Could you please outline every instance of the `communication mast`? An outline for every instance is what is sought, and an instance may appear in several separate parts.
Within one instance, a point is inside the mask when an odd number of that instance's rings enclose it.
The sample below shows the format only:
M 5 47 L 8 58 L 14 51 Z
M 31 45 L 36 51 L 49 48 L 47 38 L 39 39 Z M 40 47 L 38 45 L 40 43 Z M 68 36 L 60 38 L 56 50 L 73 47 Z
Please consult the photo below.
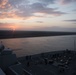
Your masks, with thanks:
M 75 37 L 74 39 L 74 51 L 75 49 Z

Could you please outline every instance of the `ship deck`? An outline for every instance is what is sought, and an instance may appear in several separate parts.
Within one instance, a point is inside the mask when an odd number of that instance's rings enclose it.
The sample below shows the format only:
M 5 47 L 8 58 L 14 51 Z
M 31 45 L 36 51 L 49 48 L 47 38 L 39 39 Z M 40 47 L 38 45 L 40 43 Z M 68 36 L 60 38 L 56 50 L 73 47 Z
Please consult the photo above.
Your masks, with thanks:
M 34 75 L 76 75 L 76 63 L 75 65 L 76 61 L 76 51 L 64 50 L 62 51 L 56 51 L 44 53 L 32 55 L 22 57 L 18 58 L 19 62 L 23 65 L 23 68 L 31 74 Z

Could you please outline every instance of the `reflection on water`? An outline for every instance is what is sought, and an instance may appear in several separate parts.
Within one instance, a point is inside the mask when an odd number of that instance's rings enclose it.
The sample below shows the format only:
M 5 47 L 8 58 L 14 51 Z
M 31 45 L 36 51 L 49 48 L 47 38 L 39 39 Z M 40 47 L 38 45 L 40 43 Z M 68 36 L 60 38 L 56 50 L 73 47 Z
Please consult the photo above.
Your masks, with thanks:
M 12 48 L 17 55 L 18 56 L 22 56 L 26 55 L 35 54 L 39 53 L 52 51 L 57 50 L 71 49 L 72 51 L 74 48 L 74 39 L 76 36 L 76 35 L 71 35 L 73 36 L 57 36 L 45 37 L 41 37 L 27 38 L 21 38 L 7 39 L 0 39 L 0 42 L 2 40 L 5 46 L 9 48 Z

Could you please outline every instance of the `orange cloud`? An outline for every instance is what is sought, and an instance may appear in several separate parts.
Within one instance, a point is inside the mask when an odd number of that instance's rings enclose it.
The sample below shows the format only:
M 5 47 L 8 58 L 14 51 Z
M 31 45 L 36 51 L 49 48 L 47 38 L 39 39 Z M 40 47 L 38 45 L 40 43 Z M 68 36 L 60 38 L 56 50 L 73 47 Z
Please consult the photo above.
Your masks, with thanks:
M 0 11 L 1 9 L 0 14 L 0 18 L 4 18 L 2 19 L 6 18 L 10 18 L 21 19 L 27 19 L 33 16 L 34 17 L 35 17 L 37 16 L 33 14 L 36 13 L 45 14 L 42 16 L 46 17 L 48 15 L 52 15 L 57 16 L 55 15 L 60 16 L 66 14 L 66 13 L 61 11 L 57 11 L 57 10 L 58 9 L 54 8 L 49 7 L 51 8 L 47 7 L 47 5 L 44 6 L 42 2 L 45 1 L 48 2 L 45 0 L 41 0 L 43 1 L 40 3 L 31 3 L 33 4 L 28 3 L 27 4 L 28 0 L 0 0 Z M 51 0 L 47 0 L 50 2 L 53 2 L 53 0 L 49 1 Z M 39 16 L 40 16 L 40 15 L 39 14 Z
M 8 0 L 1 0 L 0 3 L 0 8 L 5 8 L 8 2 Z
M 4 18 L 2 19 L 9 18 L 13 18 L 18 19 L 22 19 L 22 17 L 20 17 L 17 15 L 16 15 L 15 11 L 10 11 L 12 12 L 2 12 L 0 16 L 0 19 Z

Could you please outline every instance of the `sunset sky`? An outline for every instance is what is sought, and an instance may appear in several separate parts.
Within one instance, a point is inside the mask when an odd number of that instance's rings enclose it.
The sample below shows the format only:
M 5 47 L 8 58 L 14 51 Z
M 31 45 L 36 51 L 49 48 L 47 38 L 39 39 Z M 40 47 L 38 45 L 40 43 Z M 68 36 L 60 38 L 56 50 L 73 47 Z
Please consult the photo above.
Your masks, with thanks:
M 46 31 L 44 30 L 48 31 L 46 30 L 51 31 L 76 31 L 76 0 L 0 0 L 0 30 L 29 30 L 42 31 L 40 30 Z

